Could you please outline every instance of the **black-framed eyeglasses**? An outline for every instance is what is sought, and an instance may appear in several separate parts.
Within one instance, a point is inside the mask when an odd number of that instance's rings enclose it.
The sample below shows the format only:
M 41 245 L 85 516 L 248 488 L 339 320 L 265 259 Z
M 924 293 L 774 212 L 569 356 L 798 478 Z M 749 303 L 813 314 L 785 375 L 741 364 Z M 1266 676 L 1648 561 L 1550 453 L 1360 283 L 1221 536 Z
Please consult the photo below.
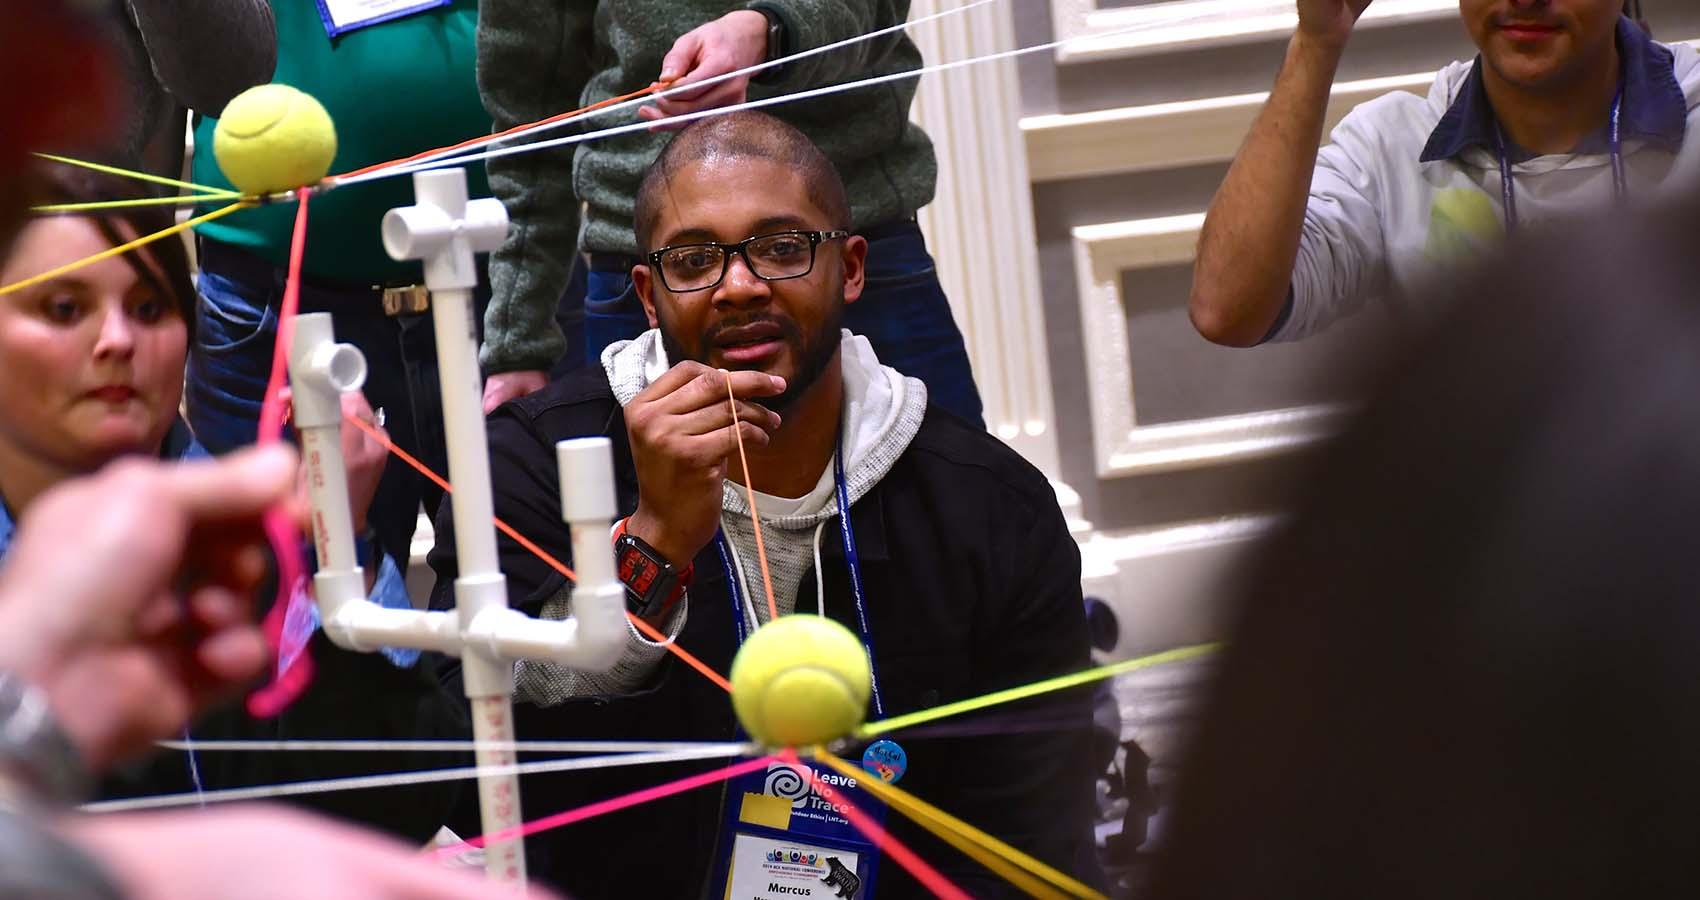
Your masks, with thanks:
M 741 255 L 752 273 L 767 282 L 803 277 L 812 271 L 817 249 L 822 243 L 850 236 L 850 232 L 841 230 L 826 231 L 788 230 L 750 237 L 738 243 L 703 242 L 668 246 L 648 254 L 646 259 L 669 291 L 676 293 L 694 292 L 714 288 L 723 280 L 734 254 Z

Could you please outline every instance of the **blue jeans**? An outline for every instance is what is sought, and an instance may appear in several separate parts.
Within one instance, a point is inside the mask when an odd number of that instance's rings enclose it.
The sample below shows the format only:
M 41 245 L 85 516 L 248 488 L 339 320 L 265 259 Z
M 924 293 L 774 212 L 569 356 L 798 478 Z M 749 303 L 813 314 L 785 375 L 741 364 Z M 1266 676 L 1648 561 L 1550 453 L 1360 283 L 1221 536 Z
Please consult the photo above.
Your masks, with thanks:
M 200 442 L 217 455 L 254 442 L 262 399 L 270 371 L 284 280 L 283 270 L 242 250 L 210 240 L 202 240 L 196 337 L 188 359 L 185 400 L 189 421 Z M 366 357 L 369 374 L 363 391 L 374 408 L 383 408 L 391 440 L 439 473 L 447 473 L 436 350 L 430 314 L 385 316 L 377 292 L 367 288 L 302 284 L 301 312 L 333 312 L 336 339 L 357 346 Z M 385 551 L 405 567 L 420 504 L 433 515 L 443 493 L 399 460 L 391 459 L 387 465 L 367 517 Z
M 915 222 L 907 221 L 860 231 L 869 241 L 866 282 L 861 298 L 846 309 L 844 326 L 868 339 L 881 362 L 926 383 L 931 403 L 984 429 L 983 408 L 973 377 L 963 338 L 957 328 L 921 230 Z M 615 341 L 633 339 L 650 327 L 622 260 L 608 266 L 600 256 L 586 271 L 583 292 L 575 295 L 579 275 L 562 299 L 557 319 L 565 326 L 583 324 L 585 363 L 598 364 L 602 350 Z

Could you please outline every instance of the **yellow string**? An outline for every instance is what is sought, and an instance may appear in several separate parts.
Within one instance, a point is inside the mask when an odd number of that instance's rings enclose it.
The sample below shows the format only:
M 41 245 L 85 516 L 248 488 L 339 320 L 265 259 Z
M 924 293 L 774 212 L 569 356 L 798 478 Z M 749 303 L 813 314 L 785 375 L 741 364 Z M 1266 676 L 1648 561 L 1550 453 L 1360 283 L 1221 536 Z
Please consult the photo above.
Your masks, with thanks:
M 210 197 L 233 199 L 241 196 L 237 191 L 201 185 L 144 172 L 44 153 L 35 153 L 37 157 L 64 164 L 82 167 L 101 172 L 169 186 L 191 190 Z
M 213 220 L 249 205 L 239 201 L 214 211 L 103 251 L 20 281 L 0 287 L 0 295 L 8 294 L 57 277 L 80 268 L 111 258 L 158 240 L 178 234 L 199 224 Z
M 229 195 L 190 194 L 161 197 L 149 197 L 110 201 L 97 201 L 54 204 L 31 207 L 33 213 L 59 213 L 89 211 L 135 207 L 171 205 L 194 205 L 213 200 L 227 200 L 236 199 L 238 195 Z
M 1073 878 L 922 800 L 824 751 L 818 751 L 816 757 L 848 778 L 854 778 L 879 799 L 901 812 L 938 837 L 1032 896 L 1052 900 L 1066 900 L 1070 898 L 1089 898 L 1105 900 L 1104 895 Z
M 1003 690 L 884 720 L 865 724 L 857 733 L 860 737 L 872 737 L 901 729 L 976 710 L 1100 680 L 1135 670 L 1207 655 L 1216 651 L 1220 645 L 1212 643 L 1179 648 L 1148 656 L 1048 679 L 1027 685 Z

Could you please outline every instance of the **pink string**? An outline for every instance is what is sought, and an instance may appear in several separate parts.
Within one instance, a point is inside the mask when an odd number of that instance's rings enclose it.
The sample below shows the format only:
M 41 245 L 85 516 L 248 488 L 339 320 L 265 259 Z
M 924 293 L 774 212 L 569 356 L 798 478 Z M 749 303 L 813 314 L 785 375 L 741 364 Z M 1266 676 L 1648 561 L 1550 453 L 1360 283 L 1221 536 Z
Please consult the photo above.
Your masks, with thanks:
M 263 517 L 264 530 L 278 566 L 277 594 L 264 622 L 264 633 L 277 659 L 289 661 L 270 683 L 251 694 L 247 703 L 250 714 L 263 719 L 276 716 L 298 698 L 312 679 L 311 655 L 301 652 L 301 647 L 283 647 L 285 621 L 292 603 L 306 603 L 305 576 L 299 527 L 283 508 L 273 507 Z M 281 304 L 271 370 L 263 401 L 257 438 L 259 446 L 281 442 L 285 408 L 281 395 L 287 375 L 287 364 L 294 322 L 299 306 L 300 271 L 305 247 L 310 190 L 298 191 L 298 206 L 293 229 L 285 288 Z
M 443 855 L 461 852 L 468 847 L 483 847 L 490 843 L 510 841 L 564 826 L 708 785 L 728 780 L 767 766 L 775 761 L 775 757 L 766 756 L 670 782 L 542 818 L 491 834 L 469 839 L 463 843 L 439 848 L 436 852 Z
M 825 799 L 839 807 L 847 820 L 937 897 L 947 900 L 970 900 L 969 895 L 956 886 L 912 851 L 894 838 L 868 815 L 859 809 L 841 792 L 824 783 L 809 767 L 800 765 L 795 751 L 787 749 L 780 754 L 781 758 L 809 774 L 815 790 Z

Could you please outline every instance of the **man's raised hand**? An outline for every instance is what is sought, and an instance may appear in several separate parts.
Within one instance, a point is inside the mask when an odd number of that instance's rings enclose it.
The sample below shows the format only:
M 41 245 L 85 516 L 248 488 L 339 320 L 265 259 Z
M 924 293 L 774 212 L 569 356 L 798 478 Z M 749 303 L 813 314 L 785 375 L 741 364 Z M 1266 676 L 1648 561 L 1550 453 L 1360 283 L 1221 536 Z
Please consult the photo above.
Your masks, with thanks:
M 627 527 L 629 533 L 644 540 L 677 566 L 684 567 L 718 530 L 722 493 L 729 457 L 736 453 L 738 436 L 751 445 L 764 446 L 780 424 L 780 415 L 755 402 L 755 398 L 779 396 L 785 389 L 785 379 L 757 371 L 720 371 L 691 361 L 679 363 L 635 397 L 624 412 L 638 478 L 640 502 Z M 736 399 L 736 421 L 727 388 Z

